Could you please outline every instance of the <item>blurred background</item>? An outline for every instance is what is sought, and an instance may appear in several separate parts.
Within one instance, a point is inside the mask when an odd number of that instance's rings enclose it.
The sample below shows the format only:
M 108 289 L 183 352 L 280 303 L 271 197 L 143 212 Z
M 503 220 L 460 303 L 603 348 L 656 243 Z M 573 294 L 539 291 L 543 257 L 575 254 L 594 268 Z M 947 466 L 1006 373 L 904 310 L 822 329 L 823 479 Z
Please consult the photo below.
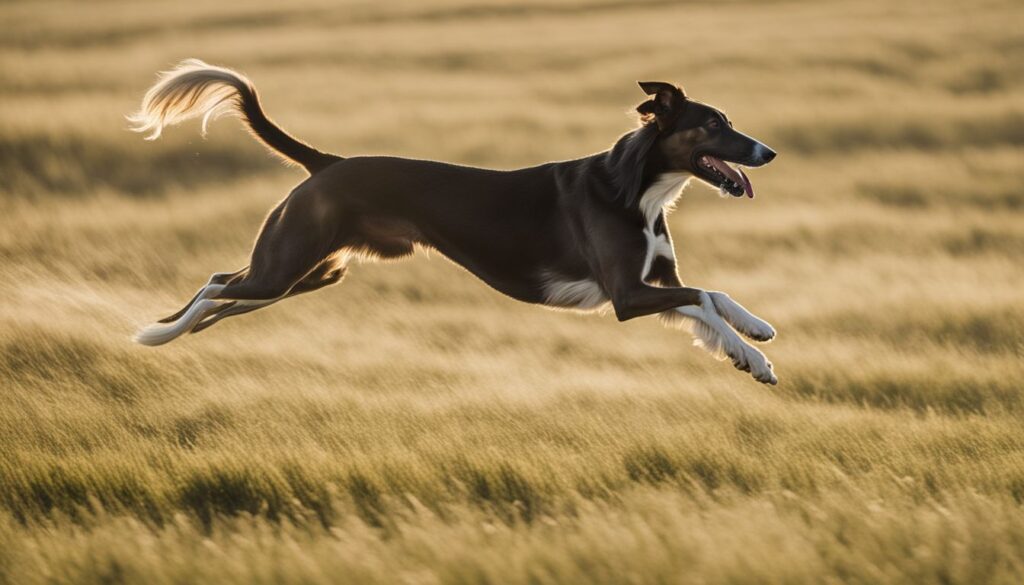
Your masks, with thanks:
M 1024 435 L 1020 423 L 1024 405 L 1024 7 L 1013 1 L 639 2 L 607 1 L 203 2 L 5 2 L 0 7 L 0 546 L 0 572 L 9 582 L 179 580 L 408 582 L 792 582 L 1017 581 L 1024 570 Z M 764 348 L 781 380 L 769 389 L 690 346 L 690 337 L 648 318 L 630 322 L 550 311 L 505 299 L 434 253 L 400 264 L 356 265 L 345 282 L 154 350 L 131 345 L 132 330 L 178 308 L 213 273 L 243 266 L 263 215 L 304 176 L 277 163 L 230 118 L 216 121 L 205 140 L 194 122 L 170 129 L 155 143 L 127 131 L 126 120 L 159 72 L 190 56 L 237 69 L 254 80 L 268 114 L 292 134 L 340 155 L 389 154 L 511 169 L 599 152 L 636 125 L 637 79 L 674 81 L 780 153 L 773 165 L 751 172 L 757 199 L 721 199 L 708 186 L 692 184 L 670 218 L 682 278 L 692 286 L 724 291 L 776 326 L 780 338 Z

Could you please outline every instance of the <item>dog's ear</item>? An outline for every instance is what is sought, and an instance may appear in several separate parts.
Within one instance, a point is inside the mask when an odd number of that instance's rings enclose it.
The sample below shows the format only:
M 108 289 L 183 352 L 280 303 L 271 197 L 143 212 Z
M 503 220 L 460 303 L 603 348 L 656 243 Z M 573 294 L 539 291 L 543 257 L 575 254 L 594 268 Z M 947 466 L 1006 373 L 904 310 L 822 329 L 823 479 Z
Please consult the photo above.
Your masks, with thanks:
M 679 114 L 685 106 L 686 96 L 680 87 L 665 82 L 647 81 L 648 82 L 637 82 L 641 89 L 653 98 L 643 103 L 636 108 L 646 122 L 651 120 L 656 121 L 660 129 L 666 128 Z

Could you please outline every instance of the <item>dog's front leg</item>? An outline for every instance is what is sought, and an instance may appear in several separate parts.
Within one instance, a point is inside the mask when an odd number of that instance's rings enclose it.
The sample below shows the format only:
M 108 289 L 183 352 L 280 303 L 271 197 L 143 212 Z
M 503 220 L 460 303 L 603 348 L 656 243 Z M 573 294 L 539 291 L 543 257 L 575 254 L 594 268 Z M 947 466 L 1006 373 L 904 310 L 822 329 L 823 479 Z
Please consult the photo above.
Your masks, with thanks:
M 776 335 L 775 329 L 767 322 L 756 316 L 723 292 L 713 291 L 707 291 L 719 315 L 730 325 L 740 333 L 751 339 L 761 342 L 771 341 Z M 678 275 L 676 264 L 674 258 L 666 257 L 658 257 L 653 261 L 647 280 L 660 286 L 667 287 L 682 287 L 683 283 Z
M 700 289 L 680 286 L 656 287 L 626 277 L 608 287 L 616 316 L 621 321 L 647 315 L 658 314 L 669 323 L 683 325 L 695 336 L 694 344 L 703 348 L 719 360 L 729 356 L 736 368 L 750 373 L 759 381 L 773 384 L 777 382 L 773 374 L 771 365 L 762 353 L 747 343 L 725 322 L 710 292 Z
M 656 314 L 682 306 L 700 305 L 704 291 L 696 288 L 682 287 L 663 288 L 651 286 L 639 281 L 629 286 L 619 286 L 607 287 L 610 293 L 615 314 L 619 321 L 626 321 L 637 317 Z
M 718 313 L 733 327 L 742 334 L 758 342 L 768 342 L 775 338 L 776 332 L 771 324 L 755 315 L 734 300 L 725 293 L 716 291 L 709 291 L 708 293 Z
M 778 381 L 771 363 L 762 352 L 742 339 L 722 318 L 710 293 L 702 290 L 700 306 L 681 306 L 661 313 L 662 318 L 669 323 L 681 325 L 689 330 L 695 337 L 694 344 L 705 349 L 715 357 L 721 359 L 728 357 L 736 368 L 749 373 L 759 382 L 775 385 Z
M 730 339 L 731 329 L 714 328 L 714 315 L 704 315 L 706 303 L 702 301 L 699 312 L 696 307 L 684 308 L 677 307 L 661 313 L 662 319 L 671 324 L 681 325 L 689 330 L 695 337 L 695 344 L 704 348 L 717 357 L 729 356 L 738 369 L 750 372 L 761 381 L 772 383 L 771 365 L 760 352 L 748 345 L 741 338 L 739 344 Z M 729 325 L 740 333 L 757 341 L 770 341 L 776 333 L 771 325 L 755 316 L 723 292 L 707 291 L 707 296 L 713 304 L 715 312 Z M 654 262 L 648 277 L 650 281 L 665 287 L 683 287 L 673 258 L 661 257 Z M 720 335 L 719 330 L 726 332 Z
M 742 339 L 723 319 L 711 295 L 706 291 L 687 287 L 659 288 L 640 283 L 634 286 L 620 286 L 610 291 L 616 315 L 621 321 L 648 314 L 660 314 L 670 322 L 681 324 L 689 329 L 695 338 L 695 344 L 703 348 L 717 358 L 729 357 L 736 368 L 748 372 L 759 382 L 775 385 L 778 381 L 771 364 L 763 353 Z
M 770 384 L 778 383 L 771 364 L 762 353 L 742 339 L 723 319 L 710 294 L 702 289 L 679 286 L 653 286 L 644 281 L 645 277 L 666 284 L 679 282 L 674 263 L 660 256 L 651 266 L 647 253 L 647 241 L 642 232 L 626 221 L 607 216 L 594 216 L 591 221 L 593 233 L 601 235 L 591 240 L 595 269 L 604 290 L 611 299 L 617 318 L 622 321 L 646 315 L 660 314 L 689 327 L 696 338 L 695 343 L 703 347 L 717 357 L 728 356 L 738 369 L 749 372 L 756 380 Z

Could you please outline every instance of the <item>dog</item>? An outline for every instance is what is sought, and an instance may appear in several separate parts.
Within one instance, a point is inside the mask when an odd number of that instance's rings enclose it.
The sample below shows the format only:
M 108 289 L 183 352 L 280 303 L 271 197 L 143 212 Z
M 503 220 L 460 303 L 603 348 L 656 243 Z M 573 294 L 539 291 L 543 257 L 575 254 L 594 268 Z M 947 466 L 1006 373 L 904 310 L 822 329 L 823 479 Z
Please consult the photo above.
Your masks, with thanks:
M 759 167 L 775 159 L 775 151 L 736 130 L 723 111 L 689 98 L 679 86 L 664 82 L 639 82 L 648 98 L 637 107 L 639 127 L 619 138 L 609 150 L 577 159 L 510 171 L 489 170 L 439 162 L 383 156 L 344 157 L 319 151 L 289 135 L 265 115 L 253 84 L 240 73 L 192 59 L 163 74 L 143 98 L 140 111 L 128 117 L 133 129 L 158 139 L 163 128 L 202 115 L 204 134 L 208 121 L 228 112 L 240 116 L 254 137 L 286 161 L 303 166 L 310 175 L 269 213 L 256 239 L 248 266 L 233 272 L 215 273 L 183 309 L 136 333 L 136 342 L 152 347 L 207 328 L 225 318 L 257 310 L 287 298 L 341 282 L 353 259 L 394 259 L 412 255 L 417 246 L 438 251 L 499 292 L 522 302 L 595 313 L 610 307 L 619 321 L 656 314 L 691 331 L 698 345 L 764 383 L 777 384 L 777 378 L 764 354 L 736 334 L 764 343 L 774 338 L 775 329 L 723 293 L 684 286 L 679 277 L 665 215 L 692 177 L 719 188 L 723 195 L 755 197 L 753 186 L 740 166 Z

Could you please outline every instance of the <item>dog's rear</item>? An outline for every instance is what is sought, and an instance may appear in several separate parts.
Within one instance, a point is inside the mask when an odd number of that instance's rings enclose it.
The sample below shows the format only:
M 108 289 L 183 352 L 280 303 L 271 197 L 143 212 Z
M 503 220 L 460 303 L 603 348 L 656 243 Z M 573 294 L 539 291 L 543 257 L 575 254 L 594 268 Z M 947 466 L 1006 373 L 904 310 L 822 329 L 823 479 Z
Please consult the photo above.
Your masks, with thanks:
M 128 117 L 134 131 L 150 133 L 146 139 L 153 140 L 160 136 L 164 127 L 201 116 L 204 134 L 209 121 L 227 113 L 232 113 L 242 118 L 253 135 L 287 163 L 299 164 L 313 175 L 342 158 L 321 152 L 291 136 L 270 120 L 262 109 L 256 89 L 246 77 L 229 69 L 213 66 L 196 59 L 181 62 L 175 69 L 161 73 L 159 81 L 145 94 L 139 111 Z M 232 273 L 218 273 L 177 313 L 139 331 L 133 339 L 144 345 L 162 345 L 187 332 L 198 331 L 227 316 L 247 312 L 271 303 L 278 299 L 221 301 L 212 299 L 227 286 L 247 279 L 252 271 L 247 267 Z M 321 287 L 339 281 L 345 270 L 335 259 L 328 259 L 311 271 L 296 293 Z

